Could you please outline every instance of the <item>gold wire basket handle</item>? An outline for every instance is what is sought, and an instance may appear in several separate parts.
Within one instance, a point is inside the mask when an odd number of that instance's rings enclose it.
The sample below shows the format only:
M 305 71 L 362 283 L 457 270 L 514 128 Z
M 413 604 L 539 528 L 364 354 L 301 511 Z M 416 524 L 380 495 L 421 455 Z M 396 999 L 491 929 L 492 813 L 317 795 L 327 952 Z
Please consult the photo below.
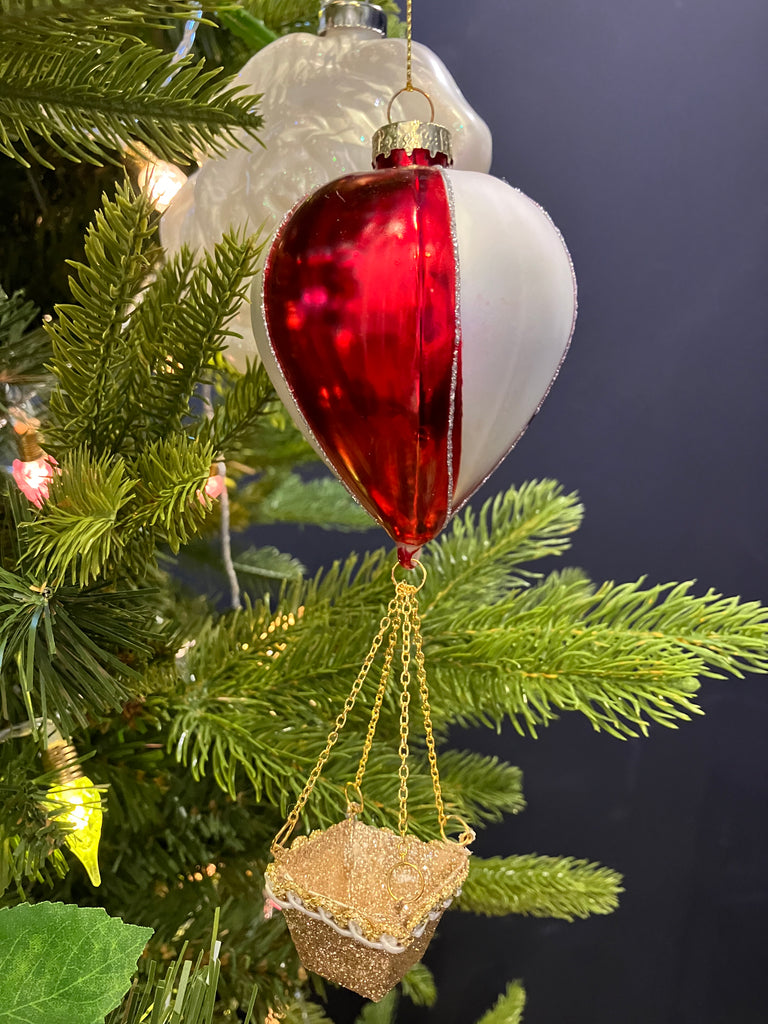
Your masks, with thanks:
M 346 813 L 348 818 L 354 818 L 364 810 L 365 803 L 361 788 L 356 782 L 346 782 L 344 790 L 347 807 Z
M 476 839 L 476 834 L 461 815 L 449 814 L 445 818 L 441 823 L 440 831 L 442 839 L 447 842 L 455 843 L 460 846 L 465 847 L 470 845 Z M 445 833 L 456 829 L 461 829 L 460 833 L 457 839 L 452 839 Z M 456 822 L 452 829 L 447 829 L 450 821 Z
M 289 818 L 282 826 L 272 841 L 271 848 L 271 852 L 274 854 L 278 849 L 282 849 L 284 841 L 289 838 L 297 823 Z
M 393 901 L 398 902 L 405 900 L 415 901 L 423 895 L 426 887 L 426 881 L 424 873 L 419 866 L 409 860 L 400 860 L 389 869 L 386 881 L 387 890 Z M 408 880 L 396 877 L 397 875 L 402 873 L 404 869 L 411 874 L 410 887 Z

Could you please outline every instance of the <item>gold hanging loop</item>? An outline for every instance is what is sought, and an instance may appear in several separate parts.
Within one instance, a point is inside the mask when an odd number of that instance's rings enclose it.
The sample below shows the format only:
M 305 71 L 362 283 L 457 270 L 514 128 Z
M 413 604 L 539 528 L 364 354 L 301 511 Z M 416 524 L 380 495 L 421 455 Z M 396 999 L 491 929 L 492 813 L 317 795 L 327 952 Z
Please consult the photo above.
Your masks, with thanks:
M 347 805 L 347 817 L 355 817 L 363 811 L 364 807 L 364 798 L 361 790 L 359 786 L 356 782 L 347 782 L 344 787 L 345 797 Z
M 444 841 L 449 842 L 454 842 L 461 846 L 468 846 L 475 840 L 476 834 L 462 816 L 451 814 L 446 817 L 445 825 L 441 825 L 441 836 Z M 450 822 L 456 822 L 459 829 L 461 829 L 458 839 L 453 840 L 448 837 L 445 826 Z
M 390 99 L 387 110 L 387 121 L 391 123 L 391 115 L 392 107 L 396 99 L 404 93 L 418 93 L 424 97 L 429 104 L 430 110 L 430 116 L 429 121 L 434 123 L 435 117 L 435 109 L 433 101 L 427 92 L 420 88 L 411 85 L 402 88 L 395 93 Z
M 412 593 L 414 594 L 420 591 L 424 587 L 427 576 L 426 570 L 423 564 L 418 560 L 414 560 L 413 565 L 414 569 L 409 571 L 419 571 L 421 577 L 419 584 L 414 584 L 407 580 L 398 580 L 396 573 L 400 566 L 398 562 L 394 564 L 391 571 L 391 579 L 396 588 L 402 585 Z

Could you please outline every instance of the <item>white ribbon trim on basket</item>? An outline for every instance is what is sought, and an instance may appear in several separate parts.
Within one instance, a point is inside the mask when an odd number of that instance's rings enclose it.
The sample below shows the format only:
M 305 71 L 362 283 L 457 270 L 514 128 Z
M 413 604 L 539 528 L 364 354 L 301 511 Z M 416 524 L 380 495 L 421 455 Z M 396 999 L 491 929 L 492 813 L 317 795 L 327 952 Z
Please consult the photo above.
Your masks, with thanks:
M 377 942 L 366 939 L 357 924 L 351 921 L 346 928 L 340 926 L 328 912 L 321 908 L 317 911 L 310 910 L 295 893 L 288 892 L 285 901 L 278 898 L 272 890 L 269 881 L 265 878 L 265 895 L 283 910 L 288 909 L 295 910 L 313 919 L 329 925 L 342 936 L 352 939 L 368 948 L 393 954 L 400 954 L 408 948 L 390 935 L 382 934 Z M 430 912 L 427 917 L 412 933 L 412 938 L 421 938 L 429 922 L 438 919 L 441 915 L 461 893 L 461 887 L 456 893 Z

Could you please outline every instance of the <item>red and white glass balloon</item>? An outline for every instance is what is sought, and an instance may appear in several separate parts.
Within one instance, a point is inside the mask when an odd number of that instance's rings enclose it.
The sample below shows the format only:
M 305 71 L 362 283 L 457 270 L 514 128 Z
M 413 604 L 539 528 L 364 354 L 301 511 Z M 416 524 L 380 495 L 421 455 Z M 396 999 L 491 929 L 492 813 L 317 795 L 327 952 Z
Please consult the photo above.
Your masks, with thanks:
M 422 570 L 419 583 L 399 580 L 368 654 L 303 791 L 271 847 L 275 859 L 267 869 L 267 895 L 283 909 L 304 967 L 377 1000 L 421 957 L 442 912 L 459 890 L 468 868 L 466 846 L 475 835 L 461 818 L 459 841 L 448 840 L 449 821 L 440 786 L 417 598 L 427 574 L 417 558 L 421 545 L 434 538 L 515 444 L 542 402 L 567 350 L 576 316 L 575 280 L 565 243 L 545 211 L 517 190 L 486 174 L 451 169 L 449 132 L 433 123 L 388 124 L 374 137 L 374 170 L 346 175 L 314 191 L 294 209 L 277 232 L 264 268 L 263 309 L 267 333 L 259 355 L 295 421 L 358 500 L 395 541 L 401 565 Z M 285 846 L 382 645 L 388 637 L 366 741 L 354 781 L 346 783 L 347 821 Z M 363 778 L 385 691 L 394 676 L 400 687 L 399 837 L 355 820 L 364 809 Z M 415 665 L 441 841 L 421 843 L 408 828 L 409 718 L 412 658 Z M 403 895 L 391 883 L 404 871 L 418 891 Z M 453 866 L 450 880 L 437 867 L 443 856 Z M 394 672 L 393 659 L 399 650 L 401 672 Z
M 314 444 L 350 491 L 396 542 L 401 563 L 408 568 L 422 545 L 436 535 L 515 445 L 542 403 L 568 349 L 576 314 L 575 278 L 566 245 L 547 213 L 527 196 L 492 175 L 452 169 L 448 131 L 430 123 L 406 122 L 381 128 L 374 141 L 374 170 L 344 176 L 314 191 L 295 208 L 277 232 L 263 271 L 263 309 L 268 338 L 259 352 L 280 395 L 302 432 Z

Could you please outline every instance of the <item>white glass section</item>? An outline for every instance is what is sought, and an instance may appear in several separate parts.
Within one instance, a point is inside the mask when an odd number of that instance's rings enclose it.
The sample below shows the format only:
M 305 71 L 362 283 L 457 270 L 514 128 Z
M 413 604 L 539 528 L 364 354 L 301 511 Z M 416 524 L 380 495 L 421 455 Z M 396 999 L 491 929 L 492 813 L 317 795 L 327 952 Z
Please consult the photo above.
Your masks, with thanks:
M 462 419 L 460 464 L 454 503 L 458 509 L 510 451 L 542 403 L 568 349 L 576 314 L 576 284 L 570 258 L 563 239 L 546 212 L 528 197 L 495 177 L 472 172 L 449 170 L 444 172 L 452 184 L 459 264 L 461 344 L 461 393 Z

